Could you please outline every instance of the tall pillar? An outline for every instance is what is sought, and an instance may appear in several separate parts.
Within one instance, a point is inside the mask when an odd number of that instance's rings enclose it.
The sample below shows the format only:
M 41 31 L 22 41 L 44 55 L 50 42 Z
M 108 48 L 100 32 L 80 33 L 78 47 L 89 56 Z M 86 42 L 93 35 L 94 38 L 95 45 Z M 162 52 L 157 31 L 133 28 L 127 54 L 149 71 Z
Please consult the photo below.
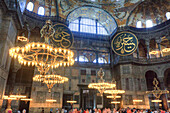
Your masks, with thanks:
M 98 52 L 96 52 L 96 62 L 98 65 Z
M 161 46 L 160 45 L 161 41 L 161 37 L 160 39 L 157 39 L 156 42 L 158 44 L 158 48 L 160 53 L 160 57 L 162 57 Z
M 150 45 L 148 44 L 150 44 L 149 40 L 145 40 L 145 44 L 147 47 L 147 59 L 150 59 L 149 53 L 150 51 Z
M 79 62 L 79 51 L 77 49 L 77 62 Z
M 137 58 L 139 58 L 139 48 L 137 48 Z

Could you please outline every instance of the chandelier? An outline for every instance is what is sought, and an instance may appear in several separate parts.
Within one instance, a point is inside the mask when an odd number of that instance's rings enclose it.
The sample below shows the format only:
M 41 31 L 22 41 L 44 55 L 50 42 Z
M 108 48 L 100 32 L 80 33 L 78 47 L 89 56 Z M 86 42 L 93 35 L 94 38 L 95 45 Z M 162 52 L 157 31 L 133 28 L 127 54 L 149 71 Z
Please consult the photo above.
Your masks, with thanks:
M 165 48 L 161 51 L 164 52 L 170 52 L 170 48 Z
M 111 104 L 119 104 L 121 102 L 119 101 L 112 101 Z
M 159 51 L 152 51 L 148 53 L 151 55 L 155 55 L 159 53 Z
M 9 54 L 11 57 L 18 58 L 18 62 L 21 64 L 31 66 L 36 66 L 40 72 L 40 74 L 45 74 L 50 70 L 48 69 L 58 68 L 60 66 L 69 66 L 74 64 L 74 58 L 73 60 L 74 53 L 71 51 L 67 49 L 57 48 L 55 48 L 47 44 L 43 43 L 35 42 L 34 42 L 26 44 L 24 47 L 18 47 L 12 48 L 9 50 Z
M 106 83 L 104 79 L 103 80 L 104 74 L 103 70 L 101 67 L 99 71 L 98 70 L 98 75 L 100 78 L 98 81 L 100 82 L 96 83 L 90 83 L 88 86 L 88 88 L 97 89 L 100 93 L 102 97 L 103 95 L 103 94 L 106 89 L 110 89 L 116 86 L 114 83 Z
M 45 25 L 42 28 L 40 32 L 41 36 L 41 38 L 44 38 L 45 40 L 46 41 L 42 43 L 38 42 L 31 42 L 27 44 L 23 47 L 15 47 L 10 49 L 9 51 L 9 55 L 12 57 L 17 58 L 19 63 L 25 65 L 32 66 L 36 66 L 41 75 L 45 75 L 49 70 L 50 69 L 57 68 L 60 66 L 69 66 L 74 64 L 74 60 L 73 58 L 74 54 L 71 50 L 60 48 L 56 48 L 52 46 L 54 45 L 50 45 L 50 42 L 55 33 L 55 29 L 53 28 L 51 20 L 47 20 Z M 21 35 L 20 38 L 22 38 Z
M 116 99 L 117 98 L 121 98 L 121 96 L 113 95 L 109 96 L 105 96 L 108 98 Z
M 27 42 L 29 40 L 24 36 L 18 36 L 17 39 L 18 40 L 22 42 Z
M 63 77 L 59 75 L 55 75 L 53 74 L 51 75 L 36 75 L 33 77 L 33 81 L 41 82 L 46 84 L 49 90 L 50 93 L 52 88 L 55 84 L 59 83 L 63 83 L 68 81 L 68 78 L 67 77 Z
M 153 81 L 154 89 L 155 90 L 150 91 L 146 91 L 147 94 L 153 94 L 156 99 L 151 101 L 154 102 L 162 102 L 162 100 L 159 100 L 159 99 L 162 94 L 166 94 L 170 92 L 167 90 L 160 90 L 160 88 L 158 86 L 159 83 L 157 79 L 155 77 Z

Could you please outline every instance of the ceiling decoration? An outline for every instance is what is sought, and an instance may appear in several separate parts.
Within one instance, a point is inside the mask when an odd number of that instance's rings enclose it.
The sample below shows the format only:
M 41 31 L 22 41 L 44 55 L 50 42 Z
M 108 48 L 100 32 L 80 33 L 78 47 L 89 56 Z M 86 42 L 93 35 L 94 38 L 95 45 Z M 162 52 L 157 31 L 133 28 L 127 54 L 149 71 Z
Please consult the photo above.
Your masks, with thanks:
M 127 21 L 127 25 L 130 26 L 136 27 L 136 25 L 137 21 L 141 21 L 142 23 L 142 28 L 145 28 L 146 26 L 146 20 L 151 20 L 153 22 L 153 26 L 157 25 L 167 20 L 166 15 L 167 12 L 170 11 L 170 2 L 167 1 L 169 0 L 145 0 L 145 1 L 138 5 L 132 12 L 129 17 Z
M 33 2 L 34 4 L 34 8 L 33 12 L 36 13 L 38 12 L 38 7 L 42 6 L 43 7 L 45 8 L 45 16 L 50 16 L 48 15 L 55 16 L 59 16 L 66 19 L 69 14 L 70 13 L 76 9 L 81 7 L 84 6 L 89 6 L 98 8 L 102 9 L 106 11 L 112 16 L 119 21 L 121 21 L 117 23 L 124 24 L 127 22 L 125 21 L 128 16 L 127 14 L 130 14 L 126 12 L 128 12 L 131 11 L 134 7 L 142 1 L 143 0 L 27 0 L 26 5 L 21 6 L 24 7 L 26 7 L 28 2 Z M 18 0 L 23 2 L 21 3 L 24 4 L 23 1 L 24 0 Z

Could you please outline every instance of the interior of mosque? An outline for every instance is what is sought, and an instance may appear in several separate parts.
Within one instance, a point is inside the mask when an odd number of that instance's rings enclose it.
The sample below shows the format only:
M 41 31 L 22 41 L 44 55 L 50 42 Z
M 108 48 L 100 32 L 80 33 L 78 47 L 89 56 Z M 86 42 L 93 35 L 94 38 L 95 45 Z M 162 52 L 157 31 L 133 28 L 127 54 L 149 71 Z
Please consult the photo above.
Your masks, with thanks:
M 52 109 L 53 111 L 64 108 L 69 110 L 71 107 L 78 108 L 88 109 L 109 107 L 124 108 L 153 109 L 159 108 L 168 110 L 170 106 L 170 94 L 166 93 L 161 94 L 160 98 L 161 102 L 159 104 L 151 101 L 157 98 L 152 94 L 147 94 L 146 91 L 153 91 L 155 86 L 153 83 L 155 77 L 159 81 L 158 86 L 161 91 L 170 91 L 170 0 L 1 0 L 0 3 L 0 59 L 0 113 L 10 106 L 14 113 L 19 110 L 25 109 L 31 113 L 38 113 L 42 111 L 48 112 Z M 11 57 L 9 50 L 14 47 L 25 47 L 22 53 L 28 53 L 27 48 L 26 44 L 35 44 L 37 48 L 35 50 L 39 47 L 51 47 L 51 50 L 42 49 L 39 54 L 35 52 L 39 58 L 46 50 L 51 55 L 49 58 L 51 63 L 57 61 L 53 59 L 52 48 L 64 56 L 63 59 L 67 58 L 68 62 L 65 64 L 64 62 L 54 65 L 55 69 L 51 64 L 47 73 L 42 74 L 54 74 L 64 77 L 68 77 L 68 81 L 61 83 L 57 81 L 49 91 L 48 83 L 34 81 L 33 77 L 38 74 L 41 74 L 40 67 L 48 70 L 48 66 L 44 68 L 43 64 L 38 67 L 35 63 L 35 60 L 30 67 L 29 64 L 30 60 L 27 65 L 23 62 Z M 100 83 L 99 76 L 100 68 L 103 68 L 103 78 L 105 83 L 112 83 L 113 79 L 116 81 L 116 89 L 125 91 L 125 93 L 119 95 L 122 97 L 117 99 L 120 103 L 116 104 L 111 104 L 112 99 L 107 98 L 108 94 L 100 95 L 100 91 L 89 88 L 88 85 L 92 83 Z M 119 55 L 123 52 L 118 53 L 113 50 L 114 46 L 113 39 L 124 33 L 128 33 L 134 35 L 136 38 L 136 48 L 131 54 Z M 48 42 L 41 37 L 50 37 L 48 33 L 52 33 L 55 29 L 55 36 L 59 33 L 60 41 L 55 41 Z M 29 100 L 24 100 L 19 97 L 11 99 L 10 95 L 25 95 Z M 59 29 L 61 26 L 69 31 L 70 39 L 65 38 L 68 34 Z M 46 29 L 47 25 L 51 29 L 47 33 Z M 143 100 L 140 102 L 135 102 L 132 100 Z M 71 103 L 67 101 L 74 100 L 75 102 Z M 72 56 L 71 52 L 75 53 L 73 57 Z M 70 45 L 66 47 L 69 41 Z M 8 99 L 4 98 L 8 95 Z M 48 20 L 51 20 L 51 24 Z M 59 49 L 60 47 L 65 49 Z M 19 60 L 20 55 L 18 55 Z

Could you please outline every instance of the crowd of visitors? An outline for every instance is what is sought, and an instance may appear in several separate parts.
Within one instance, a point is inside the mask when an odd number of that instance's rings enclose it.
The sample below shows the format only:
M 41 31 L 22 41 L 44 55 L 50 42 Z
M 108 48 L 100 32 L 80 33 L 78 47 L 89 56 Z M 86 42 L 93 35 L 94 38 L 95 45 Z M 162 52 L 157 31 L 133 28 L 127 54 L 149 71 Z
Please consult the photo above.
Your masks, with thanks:
M 170 113 L 170 109 L 169 111 L 161 110 L 162 109 L 157 110 L 143 109 L 134 109 L 136 108 L 130 109 L 129 107 L 125 109 L 120 109 L 116 110 L 115 108 L 113 109 L 108 108 L 102 109 L 93 109 L 95 110 L 89 109 L 84 110 L 82 109 L 72 109 L 68 111 L 63 109 L 62 108 L 61 113 Z M 60 111 L 55 112 L 58 113 L 60 113 Z

